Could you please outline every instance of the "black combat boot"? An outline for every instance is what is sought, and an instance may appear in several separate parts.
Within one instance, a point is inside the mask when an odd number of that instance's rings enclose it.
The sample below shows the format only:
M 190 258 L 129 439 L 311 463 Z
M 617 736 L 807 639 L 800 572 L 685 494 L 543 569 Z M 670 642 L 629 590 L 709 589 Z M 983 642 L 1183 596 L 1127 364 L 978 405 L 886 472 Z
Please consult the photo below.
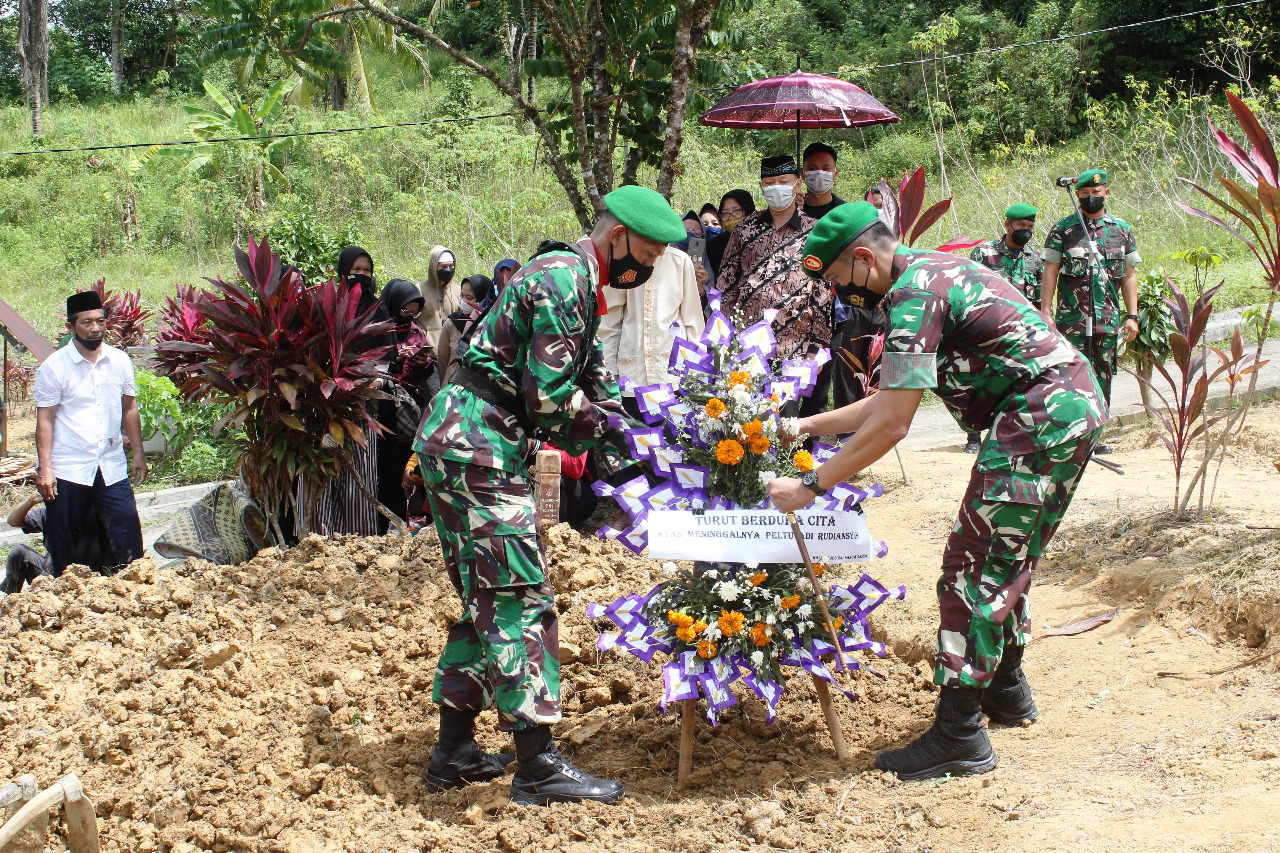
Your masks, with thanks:
M 511 787 L 510 799 L 514 803 L 528 805 L 545 805 L 555 802 L 570 802 L 591 801 L 611 804 L 621 800 L 625 793 L 621 782 L 598 779 L 576 768 L 564 758 L 555 746 L 548 725 L 515 732 L 518 763 Z
M 993 723 L 1009 726 L 1028 726 L 1038 718 L 1039 712 L 1033 700 L 1031 690 L 1021 667 L 1025 646 L 1019 645 L 1006 645 L 991 684 L 983 692 L 982 709 Z
M 966 776 L 988 772 L 997 766 L 998 759 L 991 746 L 982 722 L 982 689 L 942 687 L 935 709 L 935 722 L 929 730 L 904 748 L 879 752 L 874 762 L 878 769 L 895 773 L 903 781 L 917 781 L 947 776 Z
M 981 437 L 980 433 L 969 433 L 966 438 L 966 444 L 964 450 L 965 454 L 978 455 L 981 450 Z
M 476 712 L 459 710 L 441 705 L 439 736 L 423 778 L 430 792 L 435 793 L 476 783 L 489 781 L 504 775 L 506 768 L 515 758 L 511 753 L 486 754 L 474 739 L 474 724 Z

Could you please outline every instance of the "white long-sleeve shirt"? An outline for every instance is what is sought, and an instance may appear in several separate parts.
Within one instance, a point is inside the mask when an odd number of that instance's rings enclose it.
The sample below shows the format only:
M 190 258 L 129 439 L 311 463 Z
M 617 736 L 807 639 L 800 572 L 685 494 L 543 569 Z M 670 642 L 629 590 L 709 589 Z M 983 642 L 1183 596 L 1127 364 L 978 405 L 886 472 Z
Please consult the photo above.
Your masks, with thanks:
M 671 381 L 669 362 L 674 343 L 673 325 L 686 340 L 696 340 L 701 336 L 705 323 L 693 262 L 688 253 L 669 246 L 655 264 L 653 273 L 645 284 L 631 289 L 603 288 L 607 310 L 599 328 L 606 368 L 616 377 L 626 376 L 638 386 Z
M 46 360 L 37 370 L 34 389 L 37 408 L 56 408 L 50 461 L 56 478 L 87 486 L 92 486 L 100 469 L 106 486 L 128 477 L 121 427 L 123 396 L 136 397 L 133 365 L 126 353 L 103 343 L 101 355 L 96 363 L 86 359 L 71 340 Z

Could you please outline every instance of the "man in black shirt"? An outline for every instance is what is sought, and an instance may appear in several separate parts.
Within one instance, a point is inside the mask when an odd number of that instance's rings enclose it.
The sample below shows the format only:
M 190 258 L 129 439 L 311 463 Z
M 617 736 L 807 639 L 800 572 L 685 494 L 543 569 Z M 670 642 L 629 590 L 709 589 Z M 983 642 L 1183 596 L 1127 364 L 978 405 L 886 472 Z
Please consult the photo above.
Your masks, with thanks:
M 837 206 L 844 204 L 844 200 L 834 194 L 832 190 L 839 173 L 836 150 L 825 143 L 816 142 L 809 145 L 804 151 L 802 163 L 802 174 L 806 187 L 803 206 L 804 213 L 816 220 L 820 219 Z

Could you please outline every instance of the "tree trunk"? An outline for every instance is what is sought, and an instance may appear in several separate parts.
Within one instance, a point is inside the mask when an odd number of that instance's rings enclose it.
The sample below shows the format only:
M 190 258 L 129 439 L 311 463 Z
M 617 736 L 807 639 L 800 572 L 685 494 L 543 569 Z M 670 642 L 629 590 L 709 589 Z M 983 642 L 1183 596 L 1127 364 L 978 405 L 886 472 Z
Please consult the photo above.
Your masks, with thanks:
M 27 101 L 32 111 L 32 124 L 33 136 L 39 138 L 42 134 L 43 107 L 47 100 L 47 76 L 49 49 L 47 6 L 46 0 L 19 0 L 19 26 L 17 49 L 20 61 L 21 83 L 27 95 Z
M 32 132 L 33 138 L 40 138 L 42 135 L 42 100 L 38 89 L 32 93 L 30 98 L 32 119 Z
M 123 39 L 120 0 L 112 0 L 110 11 L 111 47 L 110 62 L 112 73 L 112 80 L 111 89 L 113 97 L 119 98 L 122 92 L 123 76 L 122 43 Z
M 667 100 L 667 122 L 665 138 L 656 187 L 657 191 L 669 199 L 672 195 L 678 162 L 684 139 L 684 126 L 687 115 L 690 78 L 694 69 L 696 52 L 706 34 L 711 16 L 718 4 L 718 0 L 682 0 L 679 8 L 673 50 L 672 80 Z

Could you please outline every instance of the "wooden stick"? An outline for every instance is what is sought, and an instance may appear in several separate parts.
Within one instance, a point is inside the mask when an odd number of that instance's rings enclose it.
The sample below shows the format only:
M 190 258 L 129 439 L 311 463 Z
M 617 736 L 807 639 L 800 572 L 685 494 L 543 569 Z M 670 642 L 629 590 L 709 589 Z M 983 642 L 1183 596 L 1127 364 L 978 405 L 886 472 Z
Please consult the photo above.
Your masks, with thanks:
M 85 795 L 78 779 L 74 774 L 69 774 L 57 783 L 29 800 L 0 830 L 0 850 L 5 850 L 35 817 L 65 803 L 69 848 L 72 853 L 99 853 L 100 847 L 93 805 Z
M 831 697 L 827 682 L 817 676 L 813 676 L 813 681 L 832 740 L 838 760 L 845 760 L 848 756 L 848 751 L 843 737 L 841 725 L 835 710 Z
M 902 458 L 900 450 L 896 444 L 894 448 L 899 462 L 904 486 L 909 484 L 908 476 L 905 470 L 905 465 Z
M 830 617 L 827 605 L 825 589 L 821 585 L 813 568 L 811 559 L 796 517 L 794 512 L 788 512 L 787 517 L 804 563 L 815 595 L 819 603 L 823 618 L 831 638 L 839 664 L 840 669 L 848 670 L 833 622 Z
M 677 780 L 679 788 L 683 789 L 692 770 L 692 754 L 696 724 L 697 702 L 696 698 L 683 699 L 681 705 L 681 733 L 679 751 L 678 774 Z

